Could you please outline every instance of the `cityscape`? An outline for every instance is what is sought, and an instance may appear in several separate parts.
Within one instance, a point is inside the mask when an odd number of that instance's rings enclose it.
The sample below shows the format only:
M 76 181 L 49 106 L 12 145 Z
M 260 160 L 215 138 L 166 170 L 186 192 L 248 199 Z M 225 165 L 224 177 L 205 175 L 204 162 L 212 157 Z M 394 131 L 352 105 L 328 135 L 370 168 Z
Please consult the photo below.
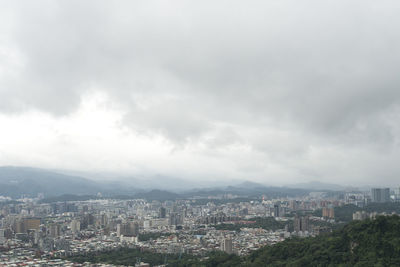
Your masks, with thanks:
M 154 265 L 141 261 L 139 256 L 134 266 L 168 266 L 168 255 L 192 255 L 200 258 L 206 258 L 210 252 L 219 251 L 240 256 L 245 256 L 262 247 L 273 245 L 286 239 L 295 237 L 306 238 L 330 233 L 341 224 L 348 222 L 346 218 L 336 216 L 335 212 L 344 207 L 353 207 L 358 210 L 350 214 L 352 220 L 362 220 L 382 215 L 390 216 L 396 214 L 396 210 L 391 211 L 389 205 L 384 212 L 377 211 L 369 212 L 361 210 L 371 204 L 375 204 L 382 208 L 389 204 L 400 203 L 400 189 L 380 188 L 373 188 L 368 192 L 343 192 L 327 191 L 313 192 L 301 197 L 289 197 L 273 198 L 263 195 L 256 199 L 245 199 L 231 194 L 211 195 L 206 198 L 194 197 L 190 199 L 164 200 L 166 201 L 139 199 L 91 199 L 83 201 L 57 201 L 48 203 L 42 194 L 34 198 L 11 199 L 2 196 L 0 220 L 0 236 L 1 266 L 91 266 L 91 264 L 73 261 L 84 255 L 107 253 L 125 248 L 135 249 L 164 255 L 165 262 Z M 108 263 L 92 266 L 117 266 Z
M 0 267 L 90 266 L 95 267 L 299 267 L 366 266 L 385 267 L 400 266 L 400 16 L 400 0 L 305 1 L 166 0 L 0 0 Z

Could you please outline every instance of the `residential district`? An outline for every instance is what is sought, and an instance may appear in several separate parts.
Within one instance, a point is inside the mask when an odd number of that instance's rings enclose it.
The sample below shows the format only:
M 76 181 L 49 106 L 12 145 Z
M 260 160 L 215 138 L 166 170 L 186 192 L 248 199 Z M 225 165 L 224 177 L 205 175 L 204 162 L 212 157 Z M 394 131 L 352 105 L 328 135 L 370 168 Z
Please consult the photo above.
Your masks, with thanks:
M 71 256 L 92 253 L 113 251 L 122 248 L 136 248 L 140 250 L 166 254 L 189 254 L 201 257 L 212 251 L 218 250 L 239 255 L 245 255 L 265 245 L 271 245 L 293 236 L 308 237 L 332 231 L 335 224 L 340 222 L 335 216 L 335 208 L 351 204 L 361 208 L 371 202 L 395 202 L 399 196 L 387 188 L 375 188 L 368 192 L 346 192 L 335 194 L 324 192 L 313 192 L 306 196 L 295 198 L 285 198 L 273 199 L 263 196 L 258 199 L 239 199 L 232 195 L 211 196 L 205 199 L 185 199 L 170 201 L 147 201 L 143 199 L 128 199 L 124 200 L 100 198 L 96 200 L 49 202 L 43 201 L 43 196 L 13 200 L 0 196 L 0 266 L 114 266 L 107 264 L 75 263 L 67 259 Z M 352 214 L 352 218 L 358 220 L 377 215 L 363 211 L 357 211 Z M 149 266 L 151 265 L 138 261 L 135 266 Z

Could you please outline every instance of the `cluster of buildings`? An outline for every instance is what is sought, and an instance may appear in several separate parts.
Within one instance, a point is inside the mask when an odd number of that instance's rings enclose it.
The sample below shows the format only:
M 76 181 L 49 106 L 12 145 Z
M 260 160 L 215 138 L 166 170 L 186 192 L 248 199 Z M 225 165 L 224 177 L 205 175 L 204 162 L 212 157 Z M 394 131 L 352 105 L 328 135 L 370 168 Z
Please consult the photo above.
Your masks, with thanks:
M 137 248 L 159 253 L 172 253 L 179 254 L 186 253 L 202 256 L 213 250 L 219 250 L 240 255 L 246 255 L 262 246 L 274 244 L 294 235 L 299 236 L 312 236 L 331 231 L 320 222 L 333 222 L 335 218 L 334 208 L 346 204 L 364 205 L 367 201 L 384 202 L 391 198 L 386 189 L 372 189 L 371 196 L 358 193 L 334 193 L 314 192 L 306 197 L 270 199 L 266 196 L 259 200 L 237 201 L 233 199 L 217 202 L 192 199 L 172 201 L 148 201 L 141 199 L 122 200 L 110 199 L 48 203 L 42 203 L 37 199 L 23 199 L 16 202 L 0 202 L 0 244 L 1 266 L 19 266 L 18 262 L 32 262 L 32 267 L 44 261 L 50 266 L 84 266 L 55 258 L 106 252 L 125 247 Z M 273 217 L 283 225 L 281 229 L 264 229 L 260 226 L 254 226 L 254 218 L 265 218 Z M 240 225 L 240 230 L 232 230 L 228 227 L 222 229 L 217 225 Z M 359 219 L 371 216 L 364 213 L 355 213 L 352 218 Z M 312 212 L 322 208 L 322 217 L 312 216 Z

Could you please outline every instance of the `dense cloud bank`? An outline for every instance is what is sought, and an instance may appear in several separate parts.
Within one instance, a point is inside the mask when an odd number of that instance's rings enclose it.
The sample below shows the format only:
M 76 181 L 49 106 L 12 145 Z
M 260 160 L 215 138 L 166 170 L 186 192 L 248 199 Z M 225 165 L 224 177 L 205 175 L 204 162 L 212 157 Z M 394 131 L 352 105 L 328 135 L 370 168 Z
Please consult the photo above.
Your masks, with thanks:
M 0 3 L 0 109 L 4 123 L 16 120 L 26 120 L 32 112 L 37 112 L 55 129 L 46 133 L 54 139 L 53 145 L 33 152 L 29 161 L 16 161 L 24 148 L 16 152 L 5 146 L 0 151 L 0 163 L 7 164 L 25 163 L 85 169 L 77 163 L 65 166 L 61 163 L 69 159 L 61 145 L 68 138 L 78 149 L 94 149 L 81 145 L 87 141 L 69 133 L 59 120 L 71 120 L 69 127 L 80 127 L 82 110 L 95 114 L 110 114 L 109 127 L 115 128 L 106 140 L 112 143 L 117 139 L 130 149 L 145 141 L 160 140 L 155 148 L 144 145 L 133 155 L 118 156 L 117 148 L 113 151 L 108 144 L 98 144 L 97 150 L 105 153 L 111 149 L 110 156 L 103 162 L 122 161 L 123 169 L 140 172 L 144 169 L 149 172 L 197 178 L 213 175 L 219 178 L 253 179 L 273 183 L 318 180 L 348 183 L 381 183 L 394 184 L 400 172 L 396 159 L 400 156 L 399 143 L 400 63 L 400 32 L 396 29 L 400 22 L 400 4 L 396 1 L 255 1 L 251 2 L 235 1 L 9 1 Z M 76 153 L 81 158 L 93 157 L 89 152 Z M 121 166 L 109 163 L 109 169 L 116 171 Z M 65 160 L 53 161 L 54 154 Z M 138 155 L 147 150 L 145 160 Z M 86 136 L 102 136 L 92 132 Z M 189 163 L 185 166 L 179 164 L 182 160 Z M 10 129 L 6 138 L 13 135 Z M 93 101 L 100 95 L 101 101 Z M 204 172 L 204 164 L 210 169 Z

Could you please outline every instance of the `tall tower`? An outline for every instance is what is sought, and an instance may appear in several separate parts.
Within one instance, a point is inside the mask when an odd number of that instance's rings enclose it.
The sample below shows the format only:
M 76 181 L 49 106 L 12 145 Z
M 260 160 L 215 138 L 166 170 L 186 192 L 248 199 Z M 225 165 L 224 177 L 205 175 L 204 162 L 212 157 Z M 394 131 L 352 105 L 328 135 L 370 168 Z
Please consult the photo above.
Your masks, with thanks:
M 160 207 L 159 212 L 159 218 L 166 218 L 166 208 L 164 207 Z
M 274 217 L 280 217 L 280 205 L 279 204 L 275 204 L 274 207 Z

